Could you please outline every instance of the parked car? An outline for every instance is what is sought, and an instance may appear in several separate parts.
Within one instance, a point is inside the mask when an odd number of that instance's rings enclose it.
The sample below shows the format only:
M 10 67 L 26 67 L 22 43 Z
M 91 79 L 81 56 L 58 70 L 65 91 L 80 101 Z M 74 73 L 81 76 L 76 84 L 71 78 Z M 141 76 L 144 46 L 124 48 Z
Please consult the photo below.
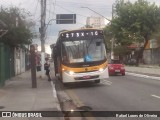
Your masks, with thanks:
M 129 59 L 126 64 L 127 65 L 136 65 L 136 59 L 132 59 L 134 58 L 130 59 Z
M 125 73 L 125 68 L 123 64 L 119 62 L 121 61 L 117 60 L 111 60 L 111 62 L 109 64 L 108 69 L 109 75 L 110 75 L 122 74 L 124 77 Z

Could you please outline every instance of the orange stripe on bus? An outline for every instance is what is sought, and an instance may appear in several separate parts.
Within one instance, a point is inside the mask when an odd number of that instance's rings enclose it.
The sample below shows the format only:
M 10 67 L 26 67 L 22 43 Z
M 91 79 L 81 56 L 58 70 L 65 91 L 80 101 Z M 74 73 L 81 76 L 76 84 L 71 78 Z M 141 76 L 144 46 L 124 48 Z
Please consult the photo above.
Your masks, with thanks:
M 106 60 L 106 62 L 100 65 L 88 67 L 74 68 L 68 67 L 62 64 L 62 71 L 72 71 L 76 73 L 77 72 L 78 73 L 79 72 L 83 72 L 88 71 L 86 72 L 91 71 L 97 71 L 101 68 L 104 68 L 108 66 L 108 62 Z

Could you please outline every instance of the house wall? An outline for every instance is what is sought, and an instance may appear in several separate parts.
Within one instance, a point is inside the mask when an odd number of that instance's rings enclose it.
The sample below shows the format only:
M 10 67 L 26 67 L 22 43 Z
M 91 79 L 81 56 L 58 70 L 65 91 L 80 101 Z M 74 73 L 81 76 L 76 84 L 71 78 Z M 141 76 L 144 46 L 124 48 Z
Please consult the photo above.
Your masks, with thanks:
M 20 71 L 21 73 L 25 72 L 25 50 L 21 48 L 20 51 Z
M 15 47 L 15 73 L 16 75 L 20 74 L 20 70 L 21 72 L 20 67 L 20 62 L 21 64 L 20 59 L 20 48 L 19 47 Z
M 145 64 L 160 64 L 160 48 L 156 48 L 152 49 L 144 50 L 143 57 Z

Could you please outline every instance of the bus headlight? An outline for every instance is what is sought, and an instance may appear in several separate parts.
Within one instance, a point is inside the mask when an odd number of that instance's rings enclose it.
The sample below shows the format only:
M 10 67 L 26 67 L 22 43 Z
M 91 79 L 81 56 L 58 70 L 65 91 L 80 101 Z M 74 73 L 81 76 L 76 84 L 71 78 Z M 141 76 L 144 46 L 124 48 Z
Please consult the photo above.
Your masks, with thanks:
M 75 73 L 73 71 L 69 71 L 69 74 L 72 75 Z
M 101 73 L 104 69 L 105 68 L 100 68 L 99 70 Z
M 66 70 L 65 72 L 70 75 L 76 74 L 72 71 L 68 71 Z
M 107 66 L 106 66 L 102 68 L 99 68 L 100 73 L 101 72 L 105 70 Z

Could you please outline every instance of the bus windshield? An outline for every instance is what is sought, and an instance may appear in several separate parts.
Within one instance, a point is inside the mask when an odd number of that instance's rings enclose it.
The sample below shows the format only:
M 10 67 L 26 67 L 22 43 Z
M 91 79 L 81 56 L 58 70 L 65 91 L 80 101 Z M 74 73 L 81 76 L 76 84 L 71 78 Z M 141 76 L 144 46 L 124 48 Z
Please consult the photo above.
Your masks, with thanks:
M 86 40 L 71 41 L 67 41 L 63 42 L 62 47 L 62 61 L 65 63 L 72 63 L 89 62 L 100 61 L 105 59 L 106 57 L 105 44 L 103 43 L 103 39 L 88 39 Z

